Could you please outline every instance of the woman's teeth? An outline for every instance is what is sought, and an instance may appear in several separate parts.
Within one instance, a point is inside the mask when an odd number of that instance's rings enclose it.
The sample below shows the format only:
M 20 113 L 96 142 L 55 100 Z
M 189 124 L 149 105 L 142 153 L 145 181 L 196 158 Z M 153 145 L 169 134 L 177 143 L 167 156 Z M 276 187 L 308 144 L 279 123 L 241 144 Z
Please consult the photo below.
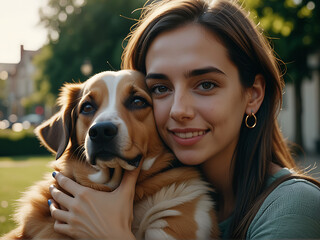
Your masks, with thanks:
M 175 135 L 179 137 L 184 139 L 191 138 L 203 135 L 205 134 L 205 131 L 198 131 L 196 132 L 192 132 L 182 133 L 174 132 Z

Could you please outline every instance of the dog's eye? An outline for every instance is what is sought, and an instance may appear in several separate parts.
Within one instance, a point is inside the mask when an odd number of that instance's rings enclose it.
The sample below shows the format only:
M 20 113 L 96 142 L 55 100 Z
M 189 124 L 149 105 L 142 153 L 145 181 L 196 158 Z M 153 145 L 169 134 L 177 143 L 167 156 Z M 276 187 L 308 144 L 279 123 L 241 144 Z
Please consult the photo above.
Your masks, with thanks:
M 149 104 L 147 100 L 142 97 L 138 96 L 132 96 L 127 102 L 126 104 L 129 109 L 141 109 L 149 106 Z
M 85 114 L 91 114 L 95 112 L 96 108 L 89 102 L 84 102 L 86 103 L 82 104 L 81 108 L 80 113 Z
M 132 104 L 133 106 L 140 107 L 144 106 L 146 104 L 144 100 L 143 102 L 143 100 L 139 98 L 135 98 L 134 100 L 133 98 Z

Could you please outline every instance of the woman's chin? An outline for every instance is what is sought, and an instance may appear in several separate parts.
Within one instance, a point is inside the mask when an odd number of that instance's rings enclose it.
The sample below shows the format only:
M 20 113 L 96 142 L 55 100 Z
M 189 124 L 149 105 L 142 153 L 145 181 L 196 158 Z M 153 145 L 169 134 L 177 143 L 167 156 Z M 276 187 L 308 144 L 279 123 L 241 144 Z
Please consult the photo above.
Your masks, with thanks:
M 180 153 L 175 153 L 175 154 L 179 161 L 185 165 L 196 166 L 194 165 L 199 165 L 206 161 L 206 159 L 201 158 L 199 155 L 199 154 L 188 152 L 190 151 L 183 151 Z

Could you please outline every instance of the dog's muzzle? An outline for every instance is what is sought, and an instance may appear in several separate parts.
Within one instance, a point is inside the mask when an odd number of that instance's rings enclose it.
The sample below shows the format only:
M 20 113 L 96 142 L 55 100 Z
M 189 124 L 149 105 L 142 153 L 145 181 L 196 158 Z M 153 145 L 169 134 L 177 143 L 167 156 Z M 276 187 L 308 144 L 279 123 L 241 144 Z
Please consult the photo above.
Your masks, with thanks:
M 131 159 L 124 157 L 120 152 L 117 141 L 118 127 L 114 123 L 110 122 L 101 122 L 93 125 L 89 130 L 88 134 L 90 139 L 90 143 L 88 149 L 87 149 L 89 157 L 90 162 L 92 165 L 96 165 L 98 159 L 106 162 L 111 160 L 115 158 L 119 158 L 123 160 L 133 167 L 138 167 L 140 162 L 142 158 L 142 155 L 138 155 Z
M 89 161 L 91 165 L 96 166 L 98 171 L 96 173 L 89 175 L 89 179 L 93 182 L 103 184 L 107 186 L 112 190 L 118 187 L 122 178 L 123 173 L 125 168 L 127 170 L 132 170 L 138 166 L 142 158 L 142 154 L 139 154 L 131 159 L 131 158 L 124 157 L 119 146 L 119 141 L 121 141 L 119 137 L 120 132 L 118 128 L 114 123 L 110 122 L 102 122 L 94 124 L 89 130 L 88 135 L 89 137 L 86 148 L 86 153 Z

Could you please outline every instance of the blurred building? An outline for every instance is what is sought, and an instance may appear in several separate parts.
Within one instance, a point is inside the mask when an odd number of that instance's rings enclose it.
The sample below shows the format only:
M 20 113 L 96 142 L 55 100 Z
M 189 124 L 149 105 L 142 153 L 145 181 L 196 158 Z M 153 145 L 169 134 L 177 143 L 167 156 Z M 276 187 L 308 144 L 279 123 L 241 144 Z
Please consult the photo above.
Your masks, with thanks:
M 16 69 L 16 64 L 12 64 L 0 63 L 0 122 L 2 118 L 7 118 L 8 114 L 9 99 L 8 98 L 9 92 L 8 94 L 7 86 L 9 75 L 13 75 L 15 73 Z
M 320 52 L 311 55 L 308 59 L 308 64 L 311 69 L 313 69 L 311 79 L 309 78 L 304 79 L 302 86 L 302 112 L 302 131 L 305 151 L 310 153 L 320 153 L 320 71 L 319 73 L 320 65 Z M 279 116 L 279 123 L 284 136 L 288 138 L 288 140 L 293 142 L 295 137 L 295 119 L 294 115 L 295 107 L 295 97 L 294 88 L 293 84 L 288 83 L 290 84 L 286 84 L 285 91 L 283 99 L 283 106 Z
M 4 117 L 8 117 L 9 115 L 14 114 L 19 118 L 25 115 L 25 110 L 22 104 L 23 99 L 29 97 L 34 91 L 34 86 L 33 75 L 35 71 L 35 67 L 32 63 L 32 59 L 37 53 L 37 51 L 30 51 L 24 50 L 23 45 L 21 45 L 21 58 L 19 63 L 15 64 L 4 64 L 0 63 L 0 72 L 7 71 L 6 88 L 6 99 L 3 104 L 6 106 L 6 112 Z

